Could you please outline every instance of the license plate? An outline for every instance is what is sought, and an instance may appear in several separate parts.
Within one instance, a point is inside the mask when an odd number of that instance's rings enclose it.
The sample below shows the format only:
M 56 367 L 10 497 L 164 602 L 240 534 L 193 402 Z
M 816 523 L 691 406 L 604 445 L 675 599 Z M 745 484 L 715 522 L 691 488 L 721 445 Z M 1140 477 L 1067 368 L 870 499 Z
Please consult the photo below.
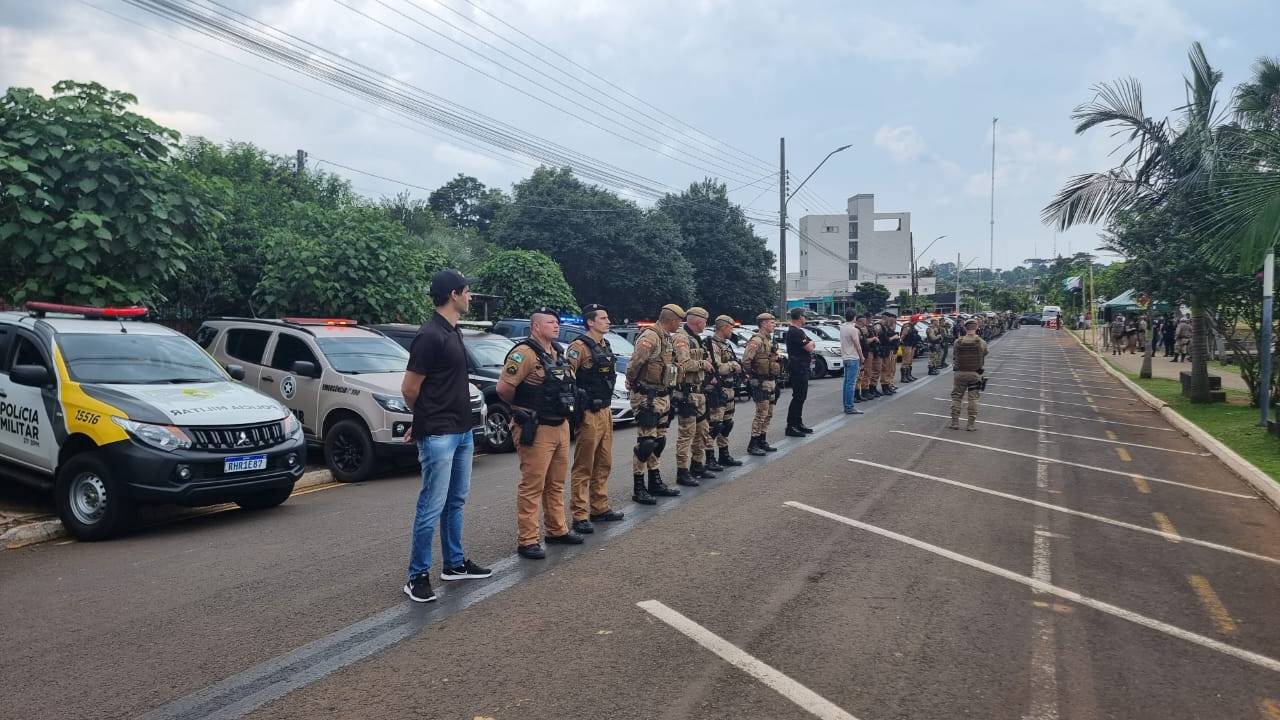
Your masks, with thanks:
M 251 455 L 249 456 L 242 456 L 225 458 L 224 463 L 224 473 L 233 473 L 266 469 L 267 465 L 267 455 Z

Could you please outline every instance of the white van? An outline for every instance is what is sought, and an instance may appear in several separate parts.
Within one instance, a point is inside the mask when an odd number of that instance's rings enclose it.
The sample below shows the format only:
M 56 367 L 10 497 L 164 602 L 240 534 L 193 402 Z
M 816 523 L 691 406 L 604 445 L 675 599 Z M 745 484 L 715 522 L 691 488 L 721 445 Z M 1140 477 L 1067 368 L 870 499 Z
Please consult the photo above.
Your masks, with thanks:
M 1047 327 L 1060 327 L 1061 317 L 1061 310 L 1060 306 L 1052 305 L 1047 305 L 1042 307 L 1041 316 L 1041 325 Z

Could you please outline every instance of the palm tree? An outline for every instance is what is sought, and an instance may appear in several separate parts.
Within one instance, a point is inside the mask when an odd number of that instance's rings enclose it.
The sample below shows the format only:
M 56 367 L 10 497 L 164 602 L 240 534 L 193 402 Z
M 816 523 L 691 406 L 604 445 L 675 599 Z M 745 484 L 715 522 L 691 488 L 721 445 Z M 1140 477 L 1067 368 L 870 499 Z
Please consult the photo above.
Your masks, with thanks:
M 1210 65 L 1200 43 L 1194 43 L 1189 52 L 1191 71 L 1185 79 L 1187 100 L 1176 121 L 1148 117 L 1143 105 L 1141 84 L 1134 78 L 1094 85 L 1095 98 L 1073 110 L 1077 135 L 1097 127 L 1113 127 L 1113 136 L 1122 136 L 1124 154 L 1119 165 L 1106 171 L 1073 176 L 1041 213 L 1044 221 L 1062 231 L 1076 225 L 1107 221 L 1118 213 L 1151 211 L 1183 198 L 1207 198 L 1203 191 L 1221 161 L 1219 144 L 1224 120 L 1218 111 L 1215 93 L 1223 74 Z M 1205 299 L 1197 292 L 1186 297 L 1191 308 L 1193 336 L 1191 401 L 1204 402 L 1210 401 L 1205 340 L 1207 321 Z M 1179 202 L 1178 207 L 1201 207 Z M 1149 364 L 1145 364 L 1146 377 L 1150 374 Z M 1194 209 L 1191 214 L 1196 217 L 1202 212 Z

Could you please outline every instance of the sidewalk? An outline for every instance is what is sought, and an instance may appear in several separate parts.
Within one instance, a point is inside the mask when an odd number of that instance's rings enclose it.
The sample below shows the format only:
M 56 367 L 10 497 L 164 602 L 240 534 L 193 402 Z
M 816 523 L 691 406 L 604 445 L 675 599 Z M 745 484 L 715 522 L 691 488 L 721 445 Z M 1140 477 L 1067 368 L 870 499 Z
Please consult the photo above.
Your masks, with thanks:
M 1163 351 L 1158 348 L 1152 359 L 1152 377 L 1178 381 L 1180 372 L 1191 368 L 1190 362 L 1174 363 L 1168 358 L 1163 357 Z M 1141 368 L 1143 357 L 1140 353 L 1117 355 L 1112 355 L 1109 350 L 1105 351 L 1096 349 L 1104 359 L 1123 371 L 1137 375 Z M 1237 369 L 1224 370 L 1210 366 L 1209 374 L 1220 376 L 1223 388 L 1248 392 L 1248 388 Z M 1088 345 L 1090 338 L 1080 331 L 1071 331 L 1085 340 Z

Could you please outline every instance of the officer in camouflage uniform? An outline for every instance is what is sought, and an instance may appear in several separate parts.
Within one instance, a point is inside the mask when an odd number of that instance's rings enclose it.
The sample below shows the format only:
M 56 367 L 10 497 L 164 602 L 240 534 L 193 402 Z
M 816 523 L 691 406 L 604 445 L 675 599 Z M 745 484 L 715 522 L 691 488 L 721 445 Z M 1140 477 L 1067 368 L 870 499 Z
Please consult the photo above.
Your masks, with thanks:
M 716 378 L 716 385 L 708 387 L 707 394 L 709 410 L 709 433 L 718 449 L 718 466 L 723 467 L 739 466 L 743 463 L 730 455 L 728 437 L 734 424 L 737 381 L 743 369 L 737 358 L 729 338 L 734 326 L 734 321 L 729 315 L 721 315 L 715 319 L 715 334 L 705 342 L 713 369 L 712 377 Z M 711 442 L 706 445 L 707 466 L 711 467 L 714 456 Z
M 705 329 L 709 313 L 702 307 L 692 307 L 686 313 L 686 323 L 674 333 L 673 342 L 678 373 L 676 391 L 673 398 L 678 420 L 677 457 L 677 484 L 684 486 L 699 486 L 698 479 L 713 479 L 715 475 L 707 471 L 703 461 L 705 449 L 704 441 L 709 435 L 709 423 L 704 385 L 709 372 L 713 369 L 700 337 L 701 331 Z
M 667 304 L 660 310 L 657 322 L 643 331 L 636 340 L 635 349 L 626 370 L 627 386 L 638 429 L 633 464 L 633 499 L 640 504 L 656 504 L 655 496 L 678 497 L 681 491 L 663 484 L 659 468 L 659 459 L 666 443 L 666 433 L 670 423 L 671 398 L 678 376 L 672 335 L 678 328 L 686 313 L 677 304 Z M 647 488 L 645 480 L 646 469 L 648 474 Z
M 931 321 L 926 332 L 926 338 L 929 348 L 929 356 L 928 375 L 937 375 L 942 367 L 943 349 L 945 342 L 945 332 L 941 318 L 934 317 Z
M 974 432 L 978 411 L 979 387 L 982 380 L 982 372 L 987 350 L 987 344 L 977 333 L 978 321 L 972 318 L 965 322 L 966 334 L 955 341 L 953 351 L 954 363 L 950 429 L 958 430 L 963 397 L 968 396 L 968 418 L 966 430 Z
M 781 358 L 773 337 L 775 318 L 771 313 L 765 312 L 757 316 L 759 331 L 747 342 L 742 363 L 749 379 L 753 400 L 756 406 L 752 426 L 752 438 L 748 447 L 748 454 L 763 455 L 767 452 L 776 452 L 777 448 L 770 446 L 765 438 L 772 416 L 777 379 L 781 372 Z

